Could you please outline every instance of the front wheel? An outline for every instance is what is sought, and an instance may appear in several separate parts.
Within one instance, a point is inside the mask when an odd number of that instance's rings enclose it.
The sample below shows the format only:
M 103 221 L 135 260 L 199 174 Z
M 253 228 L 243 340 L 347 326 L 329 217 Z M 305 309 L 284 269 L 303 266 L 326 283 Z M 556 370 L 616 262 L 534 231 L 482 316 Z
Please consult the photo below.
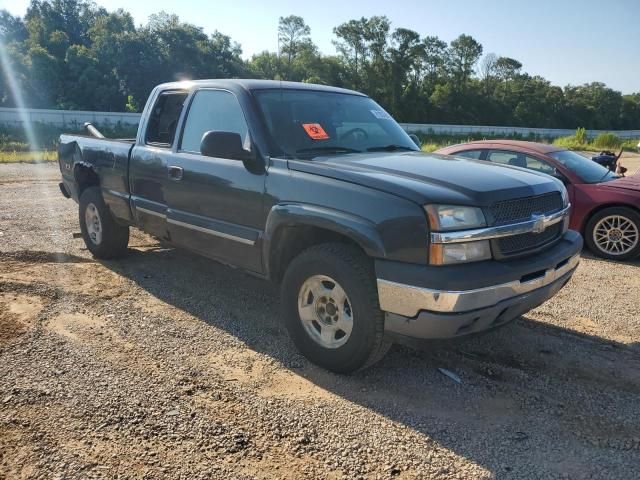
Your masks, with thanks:
M 117 223 L 111 212 L 106 204 L 98 187 L 89 187 L 82 192 L 79 202 L 79 222 L 83 238 L 86 246 L 96 258 L 105 259 L 115 258 L 124 255 L 127 249 L 129 238 L 129 228 Z
M 640 214 L 627 207 L 612 207 L 603 210 L 595 214 L 589 221 L 585 229 L 585 240 L 590 250 L 595 254 L 601 257 L 614 260 L 626 260 L 634 258 L 640 254 Z
M 329 370 L 339 373 L 349 373 L 371 365 L 383 357 L 391 343 L 384 338 L 384 314 L 379 308 L 374 271 L 368 258 L 355 247 L 341 244 L 323 244 L 309 248 L 293 260 L 286 271 L 281 292 L 287 330 L 298 349 L 311 361 Z

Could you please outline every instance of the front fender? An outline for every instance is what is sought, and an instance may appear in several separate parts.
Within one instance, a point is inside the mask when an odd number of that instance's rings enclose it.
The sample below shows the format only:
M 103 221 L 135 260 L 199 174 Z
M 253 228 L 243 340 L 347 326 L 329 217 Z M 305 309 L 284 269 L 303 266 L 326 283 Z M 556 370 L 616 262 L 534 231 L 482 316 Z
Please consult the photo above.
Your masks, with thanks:
M 272 246 L 272 240 L 279 228 L 290 226 L 310 226 L 325 229 L 345 236 L 355 241 L 370 257 L 386 258 L 387 254 L 381 237 L 374 224 L 366 219 L 349 213 L 320 206 L 298 203 L 287 203 L 273 206 L 268 215 L 263 240 L 263 258 L 269 259 Z M 271 270 L 270 265 L 267 265 L 267 271 Z

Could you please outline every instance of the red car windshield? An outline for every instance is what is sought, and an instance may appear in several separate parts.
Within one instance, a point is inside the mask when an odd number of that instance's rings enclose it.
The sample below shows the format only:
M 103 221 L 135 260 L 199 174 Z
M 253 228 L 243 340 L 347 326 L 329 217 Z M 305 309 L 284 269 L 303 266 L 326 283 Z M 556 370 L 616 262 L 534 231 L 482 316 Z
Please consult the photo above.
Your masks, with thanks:
M 548 153 L 548 155 L 559 162 L 574 173 L 585 183 L 598 183 L 608 181 L 618 177 L 607 168 L 573 151 L 566 150 Z

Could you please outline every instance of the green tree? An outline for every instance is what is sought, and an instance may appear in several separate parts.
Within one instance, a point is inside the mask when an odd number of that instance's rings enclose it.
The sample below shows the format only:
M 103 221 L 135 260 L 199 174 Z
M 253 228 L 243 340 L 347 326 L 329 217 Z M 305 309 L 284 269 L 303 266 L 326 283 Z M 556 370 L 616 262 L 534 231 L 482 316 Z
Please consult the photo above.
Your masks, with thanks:
M 494 73 L 499 79 L 503 80 L 511 80 L 516 77 L 520 73 L 522 66 L 520 62 L 514 59 L 507 57 L 500 57 L 495 60 L 493 68 Z
M 418 33 L 412 30 L 399 28 L 392 33 L 392 41 L 389 51 L 390 78 L 388 84 L 391 91 L 390 107 L 392 114 L 397 116 L 405 112 L 408 106 L 419 100 L 418 83 L 422 68 L 422 59 L 424 55 L 424 46 Z
M 0 10 L 0 39 L 4 44 L 8 44 L 14 42 L 20 43 L 25 41 L 28 37 L 29 34 L 21 18 L 16 16 L 11 15 L 7 10 Z
M 366 20 L 364 17 L 359 20 L 351 20 L 335 27 L 333 31 L 338 39 L 333 42 L 338 52 L 345 64 L 345 66 L 351 77 L 351 83 L 356 89 L 360 84 L 360 74 L 359 67 L 367 52 L 367 48 L 364 33 L 364 26 Z
M 424 52 L 422 60 L 423 68 L 429 81 L 433 84 L 439 78 L 445 75 L 447 68 L 448 58 L 447 43 L 435 36 L 428 36 L 423 39 L 424 47 Z
M 361 89 L 370 94 L 379 97 L 385 97 L 389 90 L 386 85 L 389 76 L 388 65 L 388 41 L 390 26 L 389 20 L 383 16 L 375 16 L 349 21 L 334 28 L 334 33 L 339 39 L 333 43 L 344 62 L 350 78 L 350 86 L 357 89 Z
M 63 83 L 63 75 L 61 62 L 52 55 L 45 48 L 38 46 L 34 46 L 28 50 L 26 58 L 29 78 L 25 96 L 29 98 L 32 106 L 42 108 L 52 108 L 57 105 L 59 98 L 59 94 L 62 89 Z
M 309 38 L 310 32 L 310 27 L 305 23 L 303 18 L 295 15 L 279 18 L 278 33 L 278 38 L 280 53 L 286 55 L 286 73 L 285 77 L 289 79 L 291 71 L 291 65 L 293 60 L 303 48 L 308 47 L 311 42 Z
M 640 122 L 640 93 L 624 95 L 597 82 L 561 88 L 540 77 L 522 72 L 522 64 L 515 59 L 489 53 L 482 58 L 482 45 L 468 35 L 461 35 L 449 44 L 434 36 L 420 37 L 417 32 L 401 27 L 392 29 L 389 20 L 384 15 L 350 20 L 334 27 L 337 55 L 323 55 L 311 41 L 310 30 L 303 18 L 296 16 L 282 17 L 278 25 L 279 51 L 258 53 L 248 61 L 242 60 L 240 46 L 221 32 L 205 33 L 202 28 L 182 21 L 178 16 L 161 12 L 152 16 L 146 25 L 136 26 L 130 14 L 123 10 L 109 11 L 88 0 L 32 0 L 23 19 L 0 9 L 0 36 L 5 64 L 0 79 L 0 106 L 15 106 L 15 100 L 6 83 L 9 78 L 18 85 L 28 106 L 127 111 L 139 110 L 156 83 L 187 78 L 223 78 L 249 76 L 259 78 L 286 79 L 355 88 L 369 94 L 401 121 L 436 123 L 460 123 L 574 128 L 582 126 L 607 130 L 639 128 Z
M 258 78 L 262 78 L 282 80 L 281 73 L 283 69 L 281 58 L 277 53 L 265 51 L 258 54 L 254 54 L 249 64 L 249 68 L 252 76 Z
M 451 42 L 449 49 L 449 66 L 454 81 L 454 85 L 459 89 L 465 87 L 471 78 L 474 72 L 475 66 L 482 54 L 483 48 L 475 39 L 468 35 L 463 34 Z

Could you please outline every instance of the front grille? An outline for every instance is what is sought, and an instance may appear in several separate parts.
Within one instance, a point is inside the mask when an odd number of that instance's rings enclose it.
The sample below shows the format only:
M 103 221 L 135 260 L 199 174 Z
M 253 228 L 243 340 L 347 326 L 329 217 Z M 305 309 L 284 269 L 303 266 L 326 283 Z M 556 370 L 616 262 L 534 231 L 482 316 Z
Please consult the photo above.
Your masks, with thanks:
M 558 211 L 563 208 L 563 201 L 560 192 L 554 192 L 541 195 L 499 202 L 489 208 L 490 219 L 488 219 L 491 225 L 499 225 L 527 221 L 531 219 L 532 214 L 543 214 L 547 215 Z
M 560 211 L 564 206 L 562 197 L 559 192 L 552 192 L 546 194 L 530 197 L 498 202 L 488 209 L 487 221 L 491 225 L 502 225 L 530 221 L 533 214 L 538 215 L 542 214 L 547 215 Z M 527 233 L 500 238 L 492 241 L 492 249 L 496 258 L 501 258 L 525 254 L 529 251 L 538 249 L 557 240 L 563 233 L 563 221 L 550 226 L 540 233 Z
M 560 222 L 548 227 L 545 231 L 538 234 L 532 233 L 528 233 L 510 236 L 497 239 L 497 245 L 499 250 L 502 255 L 514 255 L 532 249 L 538 248 L 557 239 L 562 234 L 563 222 Z

